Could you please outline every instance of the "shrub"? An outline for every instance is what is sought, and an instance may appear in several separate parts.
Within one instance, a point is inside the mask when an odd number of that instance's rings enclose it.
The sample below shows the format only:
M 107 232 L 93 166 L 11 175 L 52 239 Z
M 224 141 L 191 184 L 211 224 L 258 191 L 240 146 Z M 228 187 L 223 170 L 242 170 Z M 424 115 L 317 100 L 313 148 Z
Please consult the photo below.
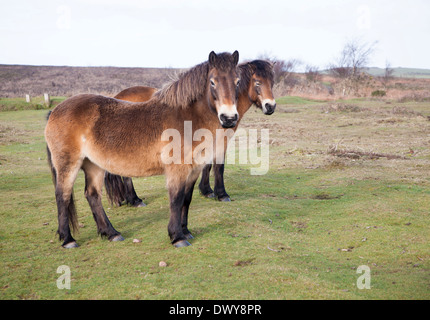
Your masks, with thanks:
M 382 97 L 386 96 L 386 91 L 382 90 L 376 90 L 372 92 L 371 95 L 373 97 Z

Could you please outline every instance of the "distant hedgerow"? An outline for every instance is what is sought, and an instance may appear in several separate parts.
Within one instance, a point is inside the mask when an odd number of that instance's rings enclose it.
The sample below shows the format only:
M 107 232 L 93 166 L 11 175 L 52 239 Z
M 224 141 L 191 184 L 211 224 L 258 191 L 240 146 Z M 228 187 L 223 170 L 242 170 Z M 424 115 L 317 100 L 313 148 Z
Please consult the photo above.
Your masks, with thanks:
M 382 90 L 376 90 L 372 92 L 371 95 L 373 97 L 382 97 L 386 96 L 386 91 Z

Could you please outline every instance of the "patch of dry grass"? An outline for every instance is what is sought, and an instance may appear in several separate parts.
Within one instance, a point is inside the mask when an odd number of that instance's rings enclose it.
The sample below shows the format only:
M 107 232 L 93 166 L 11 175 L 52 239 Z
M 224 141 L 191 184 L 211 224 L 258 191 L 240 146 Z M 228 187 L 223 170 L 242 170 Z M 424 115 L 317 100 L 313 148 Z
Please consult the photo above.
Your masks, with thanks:
M 384 101 L 364 100 L 351 102 L 343 102 L 309 105 L 279 105 L 280 109 L 288 109 L 292 107 L 299 112 L 291 113 L 278 112 L 273 116 L 265 116 L 258 112 L 249 112 L 244 116 L 251 121 L 243 121 L 241 125 L 247 128 L 265 128 L 270 129 L 271 155 L 274 164 L 282 168 L 303 168 L 309 170 L 323 168 L 334 170 L 339 169 L 343 174 L 361 177 L 380 176 L 384 170 L 388 170 L 393 177 L 400 177 L 414 181 L 430 182 L 430 174 L 426 168 L 430 167 L 430 122 L 427 118 L 430 114 L 429 103 L 421 102 L 398 104 L 393 105 Z

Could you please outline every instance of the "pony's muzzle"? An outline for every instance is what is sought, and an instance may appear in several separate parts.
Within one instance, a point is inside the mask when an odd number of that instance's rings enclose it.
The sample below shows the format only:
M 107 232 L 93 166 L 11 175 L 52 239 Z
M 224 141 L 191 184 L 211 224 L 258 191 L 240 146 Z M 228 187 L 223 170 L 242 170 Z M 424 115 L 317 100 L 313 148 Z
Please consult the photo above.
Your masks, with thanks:
M 228 115 L 224 113 L 221 113 L 219 117 L 221 124 L 223 128 L 232 128 L 236 126 L 238 119 L 238 114 L 236 113 L 232 115 Z
M 264 114 L 269 115 L 273 114 L 275 110 L 276 106 L 276 103 L 265 103 L 264 108 Z

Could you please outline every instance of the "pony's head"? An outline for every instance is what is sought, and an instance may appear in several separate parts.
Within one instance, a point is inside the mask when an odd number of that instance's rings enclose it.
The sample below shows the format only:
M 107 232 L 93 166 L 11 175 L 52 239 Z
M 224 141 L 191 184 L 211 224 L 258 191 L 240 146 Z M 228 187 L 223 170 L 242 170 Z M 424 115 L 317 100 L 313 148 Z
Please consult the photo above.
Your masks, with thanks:
M 276 103 L 273 94 L 272 89 L 274 84 L 274 80 L 273 63 L 263 60 L 253 60 L 255 61 L 248 62 L 245 66 L 248 70 L 244 72 L 247 73 L 249 78 L 249 84 L 247 89 L 249 98 L 258 108 L 262 109 L 263 113 L 267 115 L 270 115 L 274 113 L 276 107 Z
M 225 53 L 216 54 L 213 50 L 209 55 L 208 64 L 207 90 L 210 90 L 207 94 L 209 105 L 216 110 L 219 121 L 224 128 L 231 128 L 236 126 L 239 116 L 237 110 L 238 87 L 240 81 L 237 66 L 239 55 L 237 50 L 233 54 Z

